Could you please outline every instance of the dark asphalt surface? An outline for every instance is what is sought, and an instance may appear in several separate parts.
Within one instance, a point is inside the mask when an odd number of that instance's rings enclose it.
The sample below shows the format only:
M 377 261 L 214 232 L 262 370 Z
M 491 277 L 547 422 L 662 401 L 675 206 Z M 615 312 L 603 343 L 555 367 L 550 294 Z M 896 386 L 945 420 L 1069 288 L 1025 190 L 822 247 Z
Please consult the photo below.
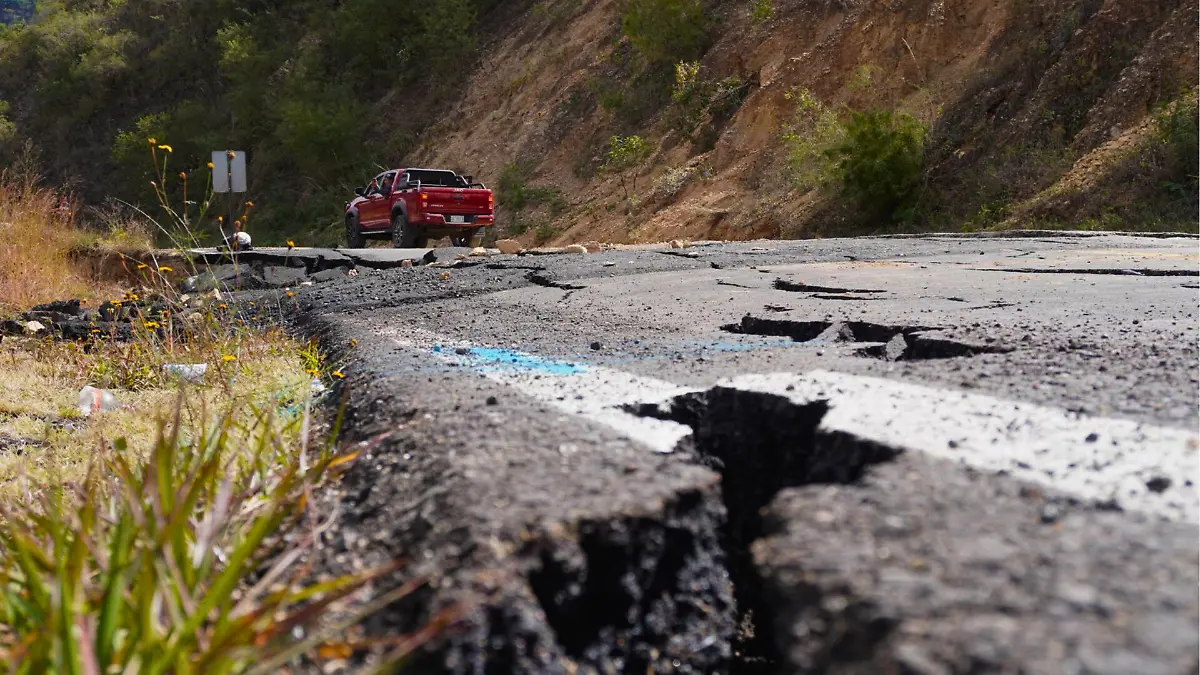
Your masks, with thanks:
M 551 256 L 442 257 L 450 267 L 375 269 L 351 250 L 358 276 L 300 289 L 301 323 L 346 367 L 347 432 L 352 441 L 391 434 L 365 454 L 323 503 L 337 519 L 327 534 L 321 569 L 337 574 L 404 557 L 434 584 L 418 601 L 391 608 L 372 625 L 377 632 L 401 631 L 450 603 L 469 608 L 465 626 L 421 664 L 420 672 L 485 673 L 1192 673 L 1197 671 L 1200 543 L 1195 522 L 1198 266 L 1196 237 L 1041 235 L 1017 237 L 909 237 L 724 244 Z M 784 390 L 736 384 L 752 374 L 781 373 L 810 378 L 819 372 L 832 389 L 804 403 Z M 936 406 L 872 424 L 911 385 L 938 394 Z M 946 442 L 927 448 L 943 426 L 961 426 L 965 456 L 946 460 Z M 1012 466 L 983 462 L 992 453 L 1017 453 L 1045 437 L 1047 445 Z M 984 425 L 963 394 L 994 402 L 995 418 Z M 1094 446 L 1109 459 L 1080 462 L 1071 454 Z M 391 266 L 386 253 L 371 252 L 377 266 Z

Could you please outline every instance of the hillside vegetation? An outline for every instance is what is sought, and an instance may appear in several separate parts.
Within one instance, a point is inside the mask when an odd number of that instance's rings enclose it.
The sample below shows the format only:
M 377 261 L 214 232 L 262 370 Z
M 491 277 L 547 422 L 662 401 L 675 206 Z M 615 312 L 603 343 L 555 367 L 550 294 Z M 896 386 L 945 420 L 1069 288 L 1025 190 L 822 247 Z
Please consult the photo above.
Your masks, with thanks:
M 886 6 L 854 0 L 444 0 L 327 0 L 231 2 L 212 0 L 60 1 L 42 3 L 33 22 L 0 32 L 0 151 L 10 160 L 33 155 L 49 174 L 94 204 L 112 196 L 135 204 L 152 199 L 145 159 L 147 139 L 171 145 L 170 167 L 202 172 L 209 150 L 231 147 L 250 151 L 255 215 L 249 229 L 263 241 L 335 242 L 344 197 L 379 165 L 432 165 L 466 171 L 500 189 L 501 234 L 542 242 L 822 236 L 867 232 L 1028 227 L 1197 230 L 1197 0 L 897 0 Z

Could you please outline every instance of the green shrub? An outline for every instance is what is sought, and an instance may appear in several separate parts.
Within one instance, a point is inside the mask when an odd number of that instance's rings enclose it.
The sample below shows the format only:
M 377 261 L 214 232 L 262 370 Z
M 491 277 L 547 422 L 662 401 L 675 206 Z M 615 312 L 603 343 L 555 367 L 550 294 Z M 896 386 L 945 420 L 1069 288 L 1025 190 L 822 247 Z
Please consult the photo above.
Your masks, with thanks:
M 1187 93 L 1166 111 L 1158 116 L 1156 123 L 1159 138 L 1166 148 L 1168 155 L 1170 182 L 1178 186 L 1190 186 L 1195 191 L 1200 175 L 1200 111 L 1194 91 Z
M 921 181 L 924 165 L 925 126 L 911 115 L 885 110 L 855 112 L 846 126 L 844 139 L 826 153 L 835 164 L 845 194 L 874 216 L 893 219 L 901 215 L 900 210 L 910 204 Z
M 796 112 L 791 121 L 785 126 L 782 138 L 788 149 L 787 162 L 789 180 L 795 188 L 806 192 L 813 189 L 831 184 L 836 178 L 836 163 L 830 161 L 829 152 L 841 142 L 846 132 L 834 109 L 828 107 L 805 88 L 786 93 L 787 98 L 796 102 Z
M 705 7 L 701 0 L 628 0 L 621 24 L 623 33 L 648 62 L 690 61 L 696 59 L 706 51 L 711 41 Z

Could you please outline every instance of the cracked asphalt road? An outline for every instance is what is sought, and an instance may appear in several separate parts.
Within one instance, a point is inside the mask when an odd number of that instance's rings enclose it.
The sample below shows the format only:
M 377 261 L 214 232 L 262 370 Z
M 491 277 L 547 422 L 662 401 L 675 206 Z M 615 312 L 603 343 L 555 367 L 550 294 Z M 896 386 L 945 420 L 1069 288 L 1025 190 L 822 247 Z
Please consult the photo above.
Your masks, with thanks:
M 482 673 L 1195 673 L 1198 633 L 1197 434 L 1197 238 L 1043 233 L 1017 237 L 932 236 L 719 244 L 568 255 L 471 257 L 446 267 L 395 268 L 389 252 L 336 252 L 358 263 L 359 276 L 301 291 L 302 323 L 347 361 L 347 434 L 360 441 L 386 432 L 324 501 L 339 514 L 323 551 L 325 569 L 340 573 L 403 557 L 435 583 L 416 605 L 393 608 L 372 625 L 377 632 L 399 631 L 452 602 L 471 608 L 465 626 L 422 665 L 431 672 Z

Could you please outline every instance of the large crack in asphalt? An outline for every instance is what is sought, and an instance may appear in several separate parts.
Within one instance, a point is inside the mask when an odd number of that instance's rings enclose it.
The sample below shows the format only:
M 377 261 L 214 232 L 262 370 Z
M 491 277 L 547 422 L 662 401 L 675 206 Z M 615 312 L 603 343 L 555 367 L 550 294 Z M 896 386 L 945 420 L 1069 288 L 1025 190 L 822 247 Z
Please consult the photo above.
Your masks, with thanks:
M 882 294 L 888 291 L 877 289 L 857 289 L 823 286 L 808 284 L 801 282 L 793 282 L 782 279 L 776 279 L 773 284 L 774 289 L 791 292 L 800 292 L 834 294 Z
M 869 466 L 894 458 L 897 450 L 817 428 L 829 408 L 825 400 L 801 404 L 780 396 L 717 386 L 705 392 L 683 395 L 665 403 L 632 406 L 626 410 L 643 416 L 673 421 L 693 427 L 693 435 L 682 442 L 680 450 L 721 475 L 721 497 L 727 513 L 720 527 L 720 537 L 737 612 L 737 631 L 733 638 L 727 672 L 737 675 L 763 675 L 782 671 L 784 659 L 776 639 L 776 604 L 765 591 L 763 580 L 751 554 L 751 545 L 775 528 L 761 517 L 762 510 L 785 488 L 817 484 L 846 484 L 858 481 Z M 839 637 L 841 649 L 869 649 L 889 628 L 869 620 L 860 626 L 845 626 Z M 814 607 L 820 607 L 820 598 L 813 598 Z
M 738 334 L 790 338 L 797 342 L 811 342 L 815 341 L 862 344 L 855 352 L 861 356 L 892 361 L 908 361 L 957 358 L 993 353 L 1011 353 L 1012 349 L 1000 345 L 971 343 L 940 333 L 943 329 L 938 327 L 889 325 L 862 321 L 833 322 L 829 321 L 808 321 L 767 318 L 745 315 L 739 324 L 728 324 L 721 328 L 727 332 Z

